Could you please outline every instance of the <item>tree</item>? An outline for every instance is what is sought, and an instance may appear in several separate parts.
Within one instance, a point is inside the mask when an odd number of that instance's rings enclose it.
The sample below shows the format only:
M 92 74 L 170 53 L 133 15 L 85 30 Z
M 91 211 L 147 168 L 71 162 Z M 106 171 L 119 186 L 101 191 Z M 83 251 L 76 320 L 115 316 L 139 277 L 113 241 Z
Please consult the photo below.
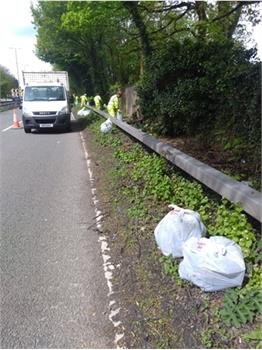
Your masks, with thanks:
M 138 63 L 136 52 L 134 48 L 134 43 L 127 40 L 127 36 L 125 32 L 127 24 L 127 12 L 119 2 L 97 2 L 87 1 L 81 2 L 69 1 L 67 2 L 40 2 L 36 7 L 32 9 L 35 24 L 38 32 L 37 51 L 38 56 L 43 59 L 56 64 L 68 70 L 71 78 L 81 86 L 81 89 L 86 91 L 90 94 L 95 93 L 97 89 L 102 94 L 109 90 L 109 86 L 118 82 L 121 84 L 133 83 L 138 77 L 137 69 Z
M 213 4 L 208 4 L 202 1 L 196 1 L 195 7 L 198 20 L 195 27 L 199 30 L 198 35 L 202 40 L 211 40 L 222 41 L 240 39 L 238 30 L 241 26 L 241 21 L 244 19 L 252 24 L 257 24 L 261 19 L 257 8 L 259 3 L 258 1 L 218 1 Z
M 219 1 L 215 3 L 208 3 L 204 1 L 170 1 L 53 1 L 39 1 L 37 5 L 32 8 L 34 22 L 37 29 L 37 54 L 40 58 L 68 71 L 75 90 L 84 91 L 91 95 L 97 91 L 105 95 L 111 86 L 118 84 L 123 85 L 134 84 L 140 80 L 146 68 L 145 64 L 153 53 L 161 49 L 165 44 L 187 39 L 206 42 L 221 41 L 221 42 L 241 40 L 241 20 L 245 18 L 252 23 L 256 23 L 260 20 L 257 15 L 256 1 Z
M 11 74 L 7 68 L 1 65 L 0 66 L 0 98 L 5 97 L 6 97 L 11 94 L 11 89 L 13 88 L 17 88 L 18 86 L 18 82 L 16 78 Z
M 62 17 L 67 8 L 67 2 L 39 2 L 34 8 L 32 5 L 32 14 L 34 19 L 34 23 L 37 29 L 37 47 L 36 54 L 41 59 L 69 71 L 71 80 L 77 80 L 81 90 L 83 84 L 84 78 L 83 74 L 86 70 L 84 66 L 79 59 L 78 52 L 78 40 L 70 32 L 65 30 L 62 26 Z
M 123 6 L 128 10 L 135 25 L 138 31 L 139 35 L 141 50 L 141 75 L 143 72 L 143 67 L 145 59 L 148 59 L 152 51 L 146 25 L 142 18 L 141 13 L 139 10 L 139 6 L 137 1 L 132 2 L 128 1 L 123 1 Z

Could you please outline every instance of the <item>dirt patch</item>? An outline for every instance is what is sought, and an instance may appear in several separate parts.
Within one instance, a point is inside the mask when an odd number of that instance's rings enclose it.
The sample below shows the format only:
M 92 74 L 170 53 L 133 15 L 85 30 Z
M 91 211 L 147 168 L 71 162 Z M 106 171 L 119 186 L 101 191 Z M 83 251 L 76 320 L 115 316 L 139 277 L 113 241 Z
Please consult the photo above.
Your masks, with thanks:
M 239 181 L 244 181 L 249 185 L 257 190 L 261 190 L 261 165 L 259 159 L 253 159 L 254 151 L 241 145 L 237 145 L 228 150 L 220 143 L 213 140 L 213 142 L 199 137 L 187 137 L 167 138 L 159 137 L 164 142 L 170 144 L 176 148 L 189 155 L 232 177 Z

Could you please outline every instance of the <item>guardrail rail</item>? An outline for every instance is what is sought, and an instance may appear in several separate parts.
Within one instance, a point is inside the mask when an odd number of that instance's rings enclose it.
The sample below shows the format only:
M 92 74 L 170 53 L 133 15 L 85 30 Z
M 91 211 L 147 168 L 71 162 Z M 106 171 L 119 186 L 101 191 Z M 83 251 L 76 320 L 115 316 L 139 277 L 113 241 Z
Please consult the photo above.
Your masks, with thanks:
M 91 106 L 86 106 L 92 111 L 107 119 L 109 118 L 118 127 L 145 145 L 152 150 L 165 158 L 169 161 L 212 190 L 232 202 L 240 204 L 246 213 L 250 215 L 260 222 L 262 222 L 262 194 L 249 186 L 230 177 L 202 162 L 188 155 L 168 144 L 164 143 L 150 135 L 137 129 L 126 123 L 115 118 L 110 117 L 110 115 Z
M 9 107 L 7 108 L 11 107 L 13 107 L 17 104 L 16 103 L 14 100 L 10 99 L 0 99 L 0 106 L 1 110 L 3 108 Z

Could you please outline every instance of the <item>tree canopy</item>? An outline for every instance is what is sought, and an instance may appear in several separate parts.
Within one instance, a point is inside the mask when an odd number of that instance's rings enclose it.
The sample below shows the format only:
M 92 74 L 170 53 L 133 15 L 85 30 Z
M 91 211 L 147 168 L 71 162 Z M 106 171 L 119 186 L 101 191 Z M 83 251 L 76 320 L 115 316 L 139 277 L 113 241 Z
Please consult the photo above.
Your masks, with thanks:
M 259 1 L 185 1 L 168 0 L 162 1 L 41 1 L 31 8 L 37 32 L 37 54 L 40 58 L 68 71 L 74 92 L 92 95 L 98 92 L 106 99 L 116 86 L 135 85 L 139 98 L 139 103 L 144 120 L 155 131 L 174 136 L 179 134 L 188 135 L 203 133 L 210 135 L 215 132 L 230 132 L 235 137 L 243 139 L 246 143 L 255 147 L 260 141 L 260 98 L 259 65 L 255 48 L 247 49 L 244 44 L 248 37 L 247 24 L 255 25 L 260 22 Z
M 146 60 L 152 53 L 158 50 L 167 42 L 189 38 L 193 40 L 214 41 L 234 40 L 239 42 L 241 38 L 241 18 L 254 24 L 259 21 L 256 1 L 220 1 L 213 3 L 208 3 L 204 1 L 65 1 L 42 1 L 32 8 L 34 21 L 37 31 L 37 55 L 42 59 L 69 71 L 75 89 L 85 90 L 92 95 L 97 89 L 102 93 L 106 92 L 110 86 L 118 83 L 123 85 L 136 83 L 142 77 Z

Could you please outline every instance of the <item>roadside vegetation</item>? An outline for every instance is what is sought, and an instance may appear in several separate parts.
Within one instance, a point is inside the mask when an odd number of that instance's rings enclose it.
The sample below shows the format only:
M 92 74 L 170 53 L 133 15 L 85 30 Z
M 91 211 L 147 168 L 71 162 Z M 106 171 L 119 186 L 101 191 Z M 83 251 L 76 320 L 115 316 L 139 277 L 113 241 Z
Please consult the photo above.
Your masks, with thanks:
M 31 8 L 37 33 L 37 55 L 42 59 L 53 64 L 55 69 L 68 70 L 72 92 L 92 96 L 99 92 L 106 104 L 118 87 L 134 86 L 138 95 L 139 114 L 130 116 L 130 123 L 139 122 L 139 127 L 160 137 L 183 138 L 189 145 L 189 149 L 201 149 L 202 156 L 209 151 L 222 156 L 216 160 L 219 166 L 222 160 L 227 159 L 222 170 L 242 181 L 246 181 L 256 189 L 261 190 L 261 114 L 260 61 L 256 54 L 256 48 L 250 44 L 250 34 L 248 29 L 261 22 L 261 3 L 257 1 L 217 1 L 213 2 L 197 1 L 100 1 L 40 1 Z M 245 48 L 248 41 L 250 49 Z
M 261 331 L 259 327 L 262 303 L 261 284 L 261 246 L 259 242 L 259 232 L 239 207 L 230 203 L 226 199 L 222 199 L 209 192 L 198 183 L 170 165 L 158 156 L 148 151 L 115 128 L 111 133 L 105 135 L 100 132 L 100 126 L 102 119 L 93 114 L 87 118 L 89 124 L 86 130 L 95 162 L 100 164 L 98 171 L 106 201 L 113 205 L 112 209 L 105 205 L 104 211 L 112 211 L 110 217 L 105 219 L 104 226 L 105 233 L 109 235 L 113 249 L 118 257 L 116 263 L 121 264 L 121 269 L 116 275 L 117 292 L 124 290 L 122 307 L 129 310 L 126 316 L 126 328 L 128 347 L 150 347 L 154 348 L 177 347 L 189 347 L 224 348 L 228 347 L 247 348 L 261 348 Z M 154 240 L 154 229 L 159 221 L 168 211 L 167 205 L 171 203 L 199 212 L 208 232 L 208 236 L 221 235 L 233 240 L 241 246 L 246 264 L 246 277 L 242 288 L 233 288 L 223 292 L 205 293 L 191 284 L 180 279 L 178 273 L 178 265 L 181 260 L 162 256 Z
M 181 138 L 190 145 L 185 153 L 194 153 L 195 149 L 201 149 L 201 152 L 195 152 L 194 156 L 199 159 L 205 157 L 206 153 L 212 151 L 211 159 L 215 163 L 230 175 L 237 176 L 239 180 L 247 181 L 250 185 L 258 190 L 261 190 L 261 171 L 260 167 L 261 151 L 261 122 L 260 115 L 261 93 L 259 77 L 260 73 L 260 62 L 251 62 L 255 54 L 255 50 L 245 50 L 229 41 L 223 42 L 197 42 L 187 39 L 180 43 L 167 43 L 165 47 L 152 55 L 148 64 L 148 69 L 137 89 L 139 97 L 142 118 L 137 124 L 139 128 L 160 136 L 177 139 Z
M 11 95 L 11 89 L 14 88 L 18 87 L 18 82 L 16 78 L 12 75 L 6 67 L 0 65 L 0 98 L 6 98 Z

